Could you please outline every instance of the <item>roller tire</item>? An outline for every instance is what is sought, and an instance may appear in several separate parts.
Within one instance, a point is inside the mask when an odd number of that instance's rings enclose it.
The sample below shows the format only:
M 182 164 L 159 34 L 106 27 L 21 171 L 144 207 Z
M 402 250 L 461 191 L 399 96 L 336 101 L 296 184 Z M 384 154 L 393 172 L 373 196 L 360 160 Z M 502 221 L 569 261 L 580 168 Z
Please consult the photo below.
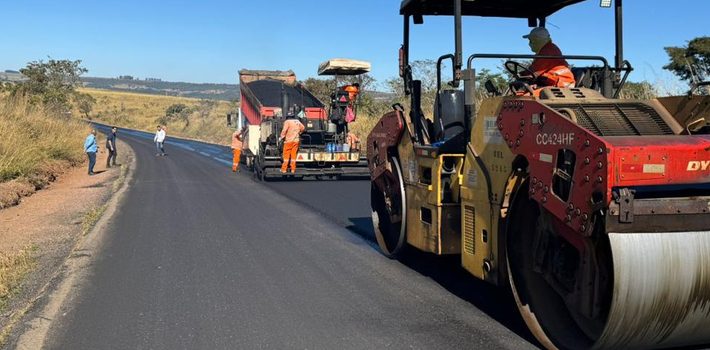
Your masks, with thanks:
M 511 213 L 511 226 L 507 233 L 506 256 L 509 284 L 519 311 L 528 328 L 542 346 L 548 349 L 588 349 L 592 347 L 596 339 L 589 338 L 577 324 L 571 310 L 569 310 L 561 296 L 557 294 L 537 272 L 533 271 L 534 259 L 533 249 L 540 210 L 539 204 L 527 196 L 528 186 L 523 185 L 514 201 Z
M 390 198 L 390 202 L 393 203 L 391 211 L 398 211 L 401 215 L 401 220 L 395 223 L 391 222 L 390 212 L 386 206 L 385 194 L 380 191 L 373 183 L 371 186 L 371 195 L 372 217 L 375 236 L 382 253 L 389 258 L 397 258 L 405 252 L 406 244 L 406 197 L 404 186 L 403 178 L 399 161 L 396 157 L 389 157 L 391 162 L 395 179 L 394 183 L 390 184 L 396 190 L 393 194 L 394 198 Z

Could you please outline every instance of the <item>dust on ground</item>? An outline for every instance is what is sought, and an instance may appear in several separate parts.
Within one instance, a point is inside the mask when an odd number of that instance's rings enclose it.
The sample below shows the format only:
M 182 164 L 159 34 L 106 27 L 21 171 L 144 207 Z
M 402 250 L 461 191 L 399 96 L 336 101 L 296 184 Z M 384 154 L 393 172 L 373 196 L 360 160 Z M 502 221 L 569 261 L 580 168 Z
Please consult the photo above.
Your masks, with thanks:
M 105 164 L 107 155 L 105 151 L 98 154 L 95 169 L 96 175 L 88 177 L 86 164 L 72 169 L 66 172 L 43 190 L 23 199 L 19 205 L 0 210 L 0 255 L 11 256 L 23 251 L 30 251 L 34 262 L 33 267 L 7 302 L 7 306 L 0 316 L 0 329 L 3 329 L 2 335 L 6 335 L 13 321 L 27 304 L 31 302 L 61 267 L 77 242 L 96 220 L 97 213 L 101 213 L 108 200 L 116 190 L 134 156 L 129 146 L 119 140 L 117 147 L 119 165 L 107 169 Z

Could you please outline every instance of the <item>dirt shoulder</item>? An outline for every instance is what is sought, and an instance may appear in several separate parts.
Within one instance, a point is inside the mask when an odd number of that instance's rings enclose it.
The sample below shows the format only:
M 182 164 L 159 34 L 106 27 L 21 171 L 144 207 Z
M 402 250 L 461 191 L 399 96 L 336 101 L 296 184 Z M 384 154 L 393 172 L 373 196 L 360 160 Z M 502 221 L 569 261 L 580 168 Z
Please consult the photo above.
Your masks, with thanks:
M 4 344 L 14 325 L 41 295 L 73 252 L 74 248 L 102 215 L 110 198 L 123 185 L 126 175 L 134 165 L 134 155 L 129 146 L 119 140 L 118 147 L 118 166 L 106 169 L 105 164 L 107 155 L 104 151 L 97 156 L 96 175 L 87 176 L 85 165 L 69 170 L 45 188 L 29 197 L 24 198 L 19 205 L 0 210 L 0 285 L 7 281 L 10 285 L 5 294 L 0 287 L 0 345 Z

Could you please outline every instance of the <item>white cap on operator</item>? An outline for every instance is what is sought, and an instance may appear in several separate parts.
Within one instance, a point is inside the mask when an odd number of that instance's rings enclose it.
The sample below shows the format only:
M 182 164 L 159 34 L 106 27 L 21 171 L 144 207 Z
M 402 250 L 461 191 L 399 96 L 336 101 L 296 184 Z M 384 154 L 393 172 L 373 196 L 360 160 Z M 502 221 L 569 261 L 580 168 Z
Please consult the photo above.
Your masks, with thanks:
M 547 29 L 543 27 L 536 27 L 531 30 L 529 34 L 523 36 L 523 38 L 532 38 L 545 39 L 549 39 L 550 35 Z

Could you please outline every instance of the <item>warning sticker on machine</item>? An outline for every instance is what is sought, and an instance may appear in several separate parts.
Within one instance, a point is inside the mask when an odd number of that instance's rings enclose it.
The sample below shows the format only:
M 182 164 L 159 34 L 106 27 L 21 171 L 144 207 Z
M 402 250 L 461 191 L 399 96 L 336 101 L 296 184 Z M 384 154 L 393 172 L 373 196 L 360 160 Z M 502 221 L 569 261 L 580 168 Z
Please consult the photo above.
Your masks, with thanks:
M 417 177 L 416 165 L 414 161 L 412 160 L 410 160 L 408 164 L 408 169 L 409 181 L 411 182 L 415 182 L 417 181 L 416 177 Z
M 484 143 L 489 144 L 504 144 L 503 139 L 501 134 L 498 128 L 496 123 L 497 119 L 495 116 L 486 116 L 484 119 L 484 124 L 483 133 Z
M 468 187 L 478 187 L 478 173 L 476 169 L 471 168 L 467 173 L 467 175 L 466 179 Z
M 544 162 L 551 163 L 552 163 L 553 159 L 553 156 L 550 154 L 544 153 L 540 153 L 539 156 L 539 160 Z
M 643 173 L 652 173 L 661 174 L 665 173 L 665 164 L 644 164 L 643 167 Z

